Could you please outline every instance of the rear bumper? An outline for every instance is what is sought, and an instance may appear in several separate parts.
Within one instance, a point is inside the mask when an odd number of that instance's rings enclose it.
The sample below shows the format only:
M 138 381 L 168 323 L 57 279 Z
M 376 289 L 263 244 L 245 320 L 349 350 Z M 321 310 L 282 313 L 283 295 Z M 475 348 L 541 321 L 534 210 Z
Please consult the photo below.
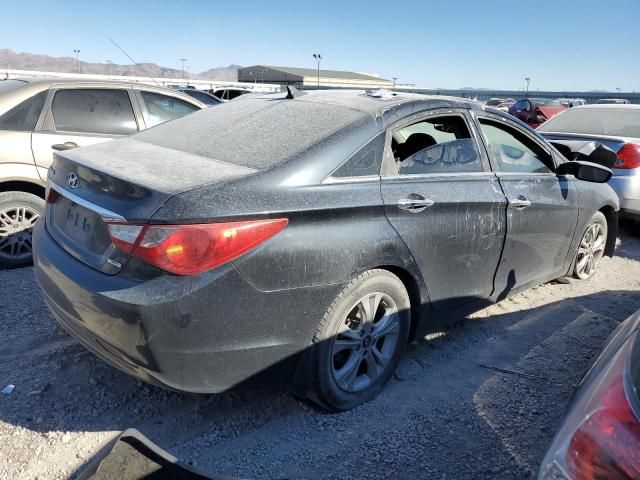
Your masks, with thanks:
M 175 390 L 203 393 L 217 393 L 250 380 L 268 371 L 277 375 L 277 383 L 288 384 L 301 352 L 309 345 L 319 319 L 335 294 L 335 287 L 318 287 L 291 291 L 263 292 L 256 289 L 230 264 L 194 277 L 180 277 L 164 274 L 143 280 L 129 275 L 127 265 L 118 275 L 108 275 L 88 267 L 65 252 L 52 238 L 41 221 L 37 224 L 34 234 L 34 261 L 37 279 L 44 293 L 45 301 L 56 320 L 87 348 L 112 365 L 143 381 Z
M 640 175 L 615 175 L 609 180 L 609 184 L 619 196 L 620 206 L 621 210 L 626 213 L 636 215 L 640 215 Z

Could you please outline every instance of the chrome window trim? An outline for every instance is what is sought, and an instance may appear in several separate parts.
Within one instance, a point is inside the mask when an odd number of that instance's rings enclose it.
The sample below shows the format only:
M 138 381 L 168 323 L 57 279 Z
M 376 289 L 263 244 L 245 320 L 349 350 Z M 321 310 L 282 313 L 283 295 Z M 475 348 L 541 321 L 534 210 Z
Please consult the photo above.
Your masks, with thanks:
M 65 189 L 49 178 L 49 189 L 52 189 L 69 200 L 100 215 L 103 221 L 108 222 L 114 222 L 123 223 L 127 220 L 122 216 L 105 208 L 101 207 L 90 202 L 85 199 L 74 194 Z
M 462 177 L 480 177 L 478 178 L 487 177 L 496 177 L 495 172 L 489 171 L 483 171 L 479 172 L 443 172 L 419 174 L 389 175 L 381 177 L 382 180 L 399 180 L 422 179 L 427 179 L 431 178 L 435 179 L 451 177 L 458 179 Z
M 372 182 L 379 181 L 381 177 L 378 175 L 369 175 L 365 176 L 343 177 L 334 177 L 330 176 L 324 179 L 320 184 L 336 184 L 359 183 Z

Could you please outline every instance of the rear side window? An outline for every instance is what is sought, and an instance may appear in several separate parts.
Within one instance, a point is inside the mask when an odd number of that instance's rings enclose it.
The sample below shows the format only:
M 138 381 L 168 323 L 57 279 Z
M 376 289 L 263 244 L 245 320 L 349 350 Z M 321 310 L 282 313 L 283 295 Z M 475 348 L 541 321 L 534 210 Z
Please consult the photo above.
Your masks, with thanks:
M 47 91 L 39 93 L 32 97 L 22 102 L 10 110 L 0 117 L 0 130 L 23 131 L 33 131 L 36 123 L 42 110 L 47 93 Z
M 137 125 L 127 90 L 107 89 L 70 89 L 56 91 L 51 107 L 56 131 L 76 132 L 115 135 L 126 135 L 137 132 Z
M 331 177 L 336 178 L 342 178 L 366 176 L 375 176 L 379 175 L 382 156 L 385 140 L 385 134 L 382 133 L 369 142 L 354 154 L 344 163 L 332 173 Z
M 550 166 L 551 162 L 548 154 L 523 134 L 501 124 L 480 118 L 481 127 L 487 141 L 489 150 L 497 165 L 499 171 L 503 172 L 526 173 L 552 173 Z
M 464 119 L 457 115 L 430 118 L 410 125 L 394 132 L 392 146 L 399 174 L 404 175 L 442 173 L 477 172 L 483 171 L 480 155 L 475 141 L 472 137 Z
M 200 109 L 194 105 L 177 98 L 161 94 L 145 91 L 140 91 L 141 95 L 147 109 L 149 120 L 149 127 L 163 123 L 181 117 Z

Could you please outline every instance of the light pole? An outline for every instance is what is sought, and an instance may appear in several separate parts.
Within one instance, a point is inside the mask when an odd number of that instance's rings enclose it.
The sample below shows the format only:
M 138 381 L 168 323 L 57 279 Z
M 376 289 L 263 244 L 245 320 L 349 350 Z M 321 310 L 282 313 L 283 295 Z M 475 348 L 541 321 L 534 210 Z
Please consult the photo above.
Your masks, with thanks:
M 112 61 L 109 59 L 107 59 L 106 62 L 109 68 L 109 74 L 111 77 L 112 73 Z
M 530 77 L 525 77 L 526 85 L 526 90 L 527 94 L 529 90 L 529 87 L 531 79 Z
M 620 93 L 621 92 L 621 88 L 620 87 L 616 87 L 617 92 Z
M 392 91 L 393 90 L 395 90 L 396 84 L 396 80 L 397 82 L 398 77 L 392 77 L 393 83 Z
M 269 70 L 265 67 L 258 67 L 258 72 L 262 73 L 261 74 L 261 83 L 264 84 L 264 73 L 268 71 Z
M 79 49 L 75 49 L 72 51 L 74 51 L 76 58 L 76 68 L 78 72 L 79 74 L 80 72 L 79 60 L 79 56 L 80 50 Z
M 187 60 L 186 58 L 180 58 L 180 60 L 182 63 L 182 77 L 184 80 L 185 76 L 185 64 Z
M 315 57 L 317 64 L 317 85 L 319 88 L 320 84 L 320 62 L 322 59 L 322 55 L 319 53 L 314 53 L 313 56 L 314 59 Z

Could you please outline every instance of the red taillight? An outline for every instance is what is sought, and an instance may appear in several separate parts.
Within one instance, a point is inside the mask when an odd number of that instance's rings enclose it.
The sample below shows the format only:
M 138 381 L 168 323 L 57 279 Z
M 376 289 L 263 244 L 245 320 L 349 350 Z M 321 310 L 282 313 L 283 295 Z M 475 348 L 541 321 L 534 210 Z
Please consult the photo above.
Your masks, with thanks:
M 573 480 L 607 479 L 611 480 L 622 479 L 640 478 L 640 425 L 632 410 L 626 395 L 622 375 L 618 373 L 611 383 L 601 399 L 601 407 L 578 428 L 571 439 L 566 457 L 568 473 Z
M 179 275 L 192 275 L 211 269 L 236 258 L 254 248 L 283 230 L 289 222 L 286 218 L 251 221 L 186 225 L 143 225 L 109 224 L 109 231 L 114 245 L 120 250 L 169 272 Z
M 616 161 L 613 168 L 628 169 L 640 167 L 640 145 L 633 143 L 626 143 L 618 152 Z

